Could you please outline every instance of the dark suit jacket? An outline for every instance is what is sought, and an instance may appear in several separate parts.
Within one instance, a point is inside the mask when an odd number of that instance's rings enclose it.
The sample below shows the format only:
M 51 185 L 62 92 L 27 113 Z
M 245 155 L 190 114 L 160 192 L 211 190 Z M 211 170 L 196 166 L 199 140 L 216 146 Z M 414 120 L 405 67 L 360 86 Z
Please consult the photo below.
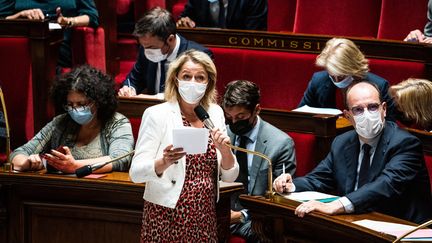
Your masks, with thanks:
M 290 137 L 284 132 L 261 119 L 255 147 L 255 151 L 259 152 L 268 156 L 272 162 L 273 180 L 282 173 L 283 165 L 285 162 L 286 173 L 295 174 L 296 162 L 294 147 L 294 143 L 291 137 Z M 263 196 L 268 188 L 267 179 L 268 181 L 268 165 L 267 161 L 257 156 L 253 156 L 252 165 L 249 174 L 250 177 L 249 182 L 251 190 L 248 194 Z M 231 132 L 228 126 L 228 134 L 233 145 L 235 142 L 236 135 Z M 241 205 L 236 205 L 232 208 L 237 210 L 241 209 Z M 239 202 L 236 198 L 236 204 Z
M 299 106 L 307 105 L 311 107 L 328 108 L 336 108 L 336 89 L 338 89 L 331 80 L 327 71 L 321 71 L 313 74 L 312 78 L 310 81 L 302 99 Z M 380 91 L 382 98 L 387 104 L 387 115 L 386 119 L 393 121 L 395 120 L 394 109 L 394 103 L 392 99 L 388 93 L 388 82 L 384 79 L 372 73 L 367 73 L 366 77 L 365 79 L 377 85 Z
M 341 196 L 346 196 L 353 204 L 356 213 L 371 211 L 376 211 L 414 222 L 421 223 L 432 218 L 432 201 L 428 174 L 425 165 L 421 143 L 416 137 L 401 129 L 395 123 L 387 121 L 375 152 L 369 174 L 369 182 L 363 186 L 354 191 L 357 172 L 358 159 L 360 144 L 357 133 L 353 130 L 336 137 L 332 144 L 330 154 L 311 172 L 306 176 L 293 179 L 297 191 L 306 191 L 310 190 L 328 193 L 335 193 Z
M 144 53 L 144 49 L 140 44 L 137 60 L 129 74 L 127 76 L 125 81 L 123 81 L 123 85 L 128 85 L 127 79 L 129 79 L 130 85 L 136 89 L 137 95 L 145 91 L 148 94 L 155 94 L 156 90 L 155 85 L 158 63 L 152 62 L 146 58 Z M 208 54 L 212 59 L 213 55 L 212 52 L 208 49 L 202 46 L 195 42 L 190 41 L 179 35 L 180 39 L 180 44 L 177 56 L 178 56 L 185 51 L 191 49 L 202 51 Z
M 260 30 L 267 30 L 267 14 L 268 10 L 267 5 L 267 0 L 229 0 L 225 24 L 227 29 L 237 29 Z M 188 17 L 194 21 L 198 27 L 221 27 L 211 19 L 210 6 L 208 0 L 189 0 L 185 6 L 184 10 L 180 16 L 181 17 Z

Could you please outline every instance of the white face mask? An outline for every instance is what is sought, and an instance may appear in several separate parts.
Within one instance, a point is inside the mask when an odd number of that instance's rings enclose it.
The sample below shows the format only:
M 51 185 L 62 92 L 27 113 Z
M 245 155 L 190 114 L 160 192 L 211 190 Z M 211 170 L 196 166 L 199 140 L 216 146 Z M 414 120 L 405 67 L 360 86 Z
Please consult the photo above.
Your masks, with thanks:
M 189 104 L 198 104 L 204 95 L 207 87 L 207 84 L 198 83 L 191 81 L 184 81 L 177 79 L 179 84 L 179 91 L 180 95 L 185 102 Z
M 381 113 L 379 110 L 375 112 L 372 113 L 367 110 L 365 110 L 363 114 L 355 116 L 353 116 L 355 123 L 355 129 L 358 134 L 362 137 L 367 139 L 371 139 L 376 137 L 383 130 L 384 124 L 382 119 L 381 118 Z
M 354 80 L 352 76 L 348 76 L 342 80 L 338 82 L 335 82 L 332 76 L 329 75 L 329 76 L 331 80 L 335 86 L 341 89 L 348 87 L 352 82 Z
M 161 49 L 144 49 L 144 53 L 146 57 L 146 58 L 155 63 L 161 62 L 167 58 L 167 54 L 162 54 L 162 53 Z

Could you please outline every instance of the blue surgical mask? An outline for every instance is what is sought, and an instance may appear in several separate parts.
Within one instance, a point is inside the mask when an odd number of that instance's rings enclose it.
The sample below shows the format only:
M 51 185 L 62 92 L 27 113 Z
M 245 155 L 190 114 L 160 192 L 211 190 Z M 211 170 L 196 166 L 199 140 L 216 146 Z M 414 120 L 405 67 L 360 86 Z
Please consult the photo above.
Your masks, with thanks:
M 335 82 L 332 76 L 329 75 L 329 76 L 331 80 L 335 86 L 341 89 L 348 87 L 352 82 L 354 80 L 352 76 L 348 76 L 344 79 L 338 82 Z
M 68 113 L 75 122 L 81 125 L 84 125 L 90 122 L 93 118 L 93 114 L 92 114 L 90 106 L 85 106 L 78 110 L 75 109 L 69 110 Z

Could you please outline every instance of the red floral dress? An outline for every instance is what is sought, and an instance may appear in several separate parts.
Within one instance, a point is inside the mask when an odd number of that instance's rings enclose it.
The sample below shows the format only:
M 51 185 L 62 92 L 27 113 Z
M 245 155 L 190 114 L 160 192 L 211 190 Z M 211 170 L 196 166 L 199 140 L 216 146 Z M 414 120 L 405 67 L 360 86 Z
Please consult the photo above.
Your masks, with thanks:
M 168 208 L 144 200 L 144 206 L 141 237 L 141 242 L 217 242 L 216 207 L 216 182 L 215 177 L 217 169 L 217 163 L 216 150 L 213 142 L 210 135 L 206 154 L 186 155 L 186 172 L 184 185 L 178 201 L 174 209 Z M 183 124 L 190 127 L 190 123 L 183 118 Z

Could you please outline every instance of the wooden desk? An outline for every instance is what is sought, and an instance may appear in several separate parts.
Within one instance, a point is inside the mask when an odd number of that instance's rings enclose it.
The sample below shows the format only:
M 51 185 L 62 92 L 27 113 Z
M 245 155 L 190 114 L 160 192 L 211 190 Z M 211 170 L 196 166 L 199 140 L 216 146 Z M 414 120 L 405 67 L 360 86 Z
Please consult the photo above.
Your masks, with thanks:
M 143 205 L 143 194 L 145 186 L 141 184 L 135 184 L 130 181 L 128 173 L 114 172 L 100 179 L 79 179 L 73 176 L 44 174 L 39 172 L 17 173 L 0 172 L 0 242 L 41 242 L 45 243 L 54 242 L 70 243 L 83 242 L 139 242 Z M 242 186 L 224 183 L 221 188 L 220 199 L 217 205 L 218 227 L 218 235 L 222 242 L 229 234 L 230 198 L 231 193 L 241 190 Z
M 286 199 L 280 196 L 276 195 L 273 201 L 259 197 L 241 195 L 240 200 L 243 205 L 248 208 L 254 223 L 252 227 L 257 232 L 269 242 L 339 242 L 343 243 L 350 242 L 390 242 L 396 239 L 396 237 L 382 233 L 376 232 L 351 223 L 357 220 L 368 219 L 407 224 L 414 225 L 413 223 L 375 212 L 366 214 L 329 216 L 321 213 L 311 213 L 302 218 L 297 217 L 294 213 L 295 208 L 299 205 L 299 202 Z
M 18 19 L 20 20 L 0 20 L 0 38 L 24 37 L 30 39 L 31 73 L 33 101 L 34 126 L 34 130 L 38 131 L 48 122 L 51 115 L 48 110 L 49 94 L 49 90 L 51 83 L 55 76 L 55 70 L 58 58 L 58 48 L 63 39 L 63 34 L 62 30 L 49 30 L 48 21 L 35 21 Z M 7 99 L 9 95 L 27 96 L 27 90 L 23 90 L 18 87 L 9 94 L 5 94 Z M 6 80 L 2 82 L 15 82 L 15 80 Z M 16 103 L 19 99 L 14 99 Z M 8 100 L 14 100 L 9 98 Z M 2 61 L 7 62 L 7 60 Z

